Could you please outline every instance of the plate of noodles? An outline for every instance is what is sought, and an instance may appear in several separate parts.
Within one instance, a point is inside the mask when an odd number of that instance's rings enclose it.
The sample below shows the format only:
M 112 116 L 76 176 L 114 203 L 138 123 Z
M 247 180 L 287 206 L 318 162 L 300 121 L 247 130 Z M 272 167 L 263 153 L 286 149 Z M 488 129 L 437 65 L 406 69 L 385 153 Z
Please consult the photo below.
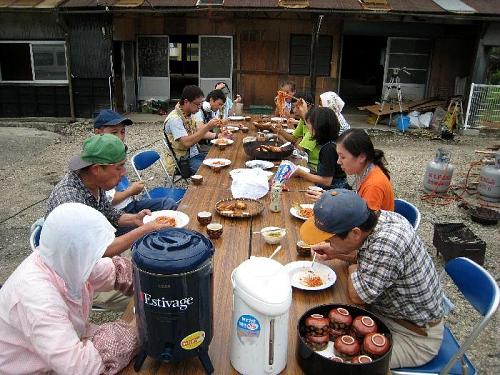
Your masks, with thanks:
M 315 262 L 313 268 L 311 269 L 312 261 L 294 261 L 296 262 L 291 262 L 285 265 L 285 268 L 289 274 L 291 285 L 297 289 L 308 290 L 320 290 L 328 288 L 336 282 L 336 274 L 333 269 L 321 263 Z
M 306 220 L 311 217 L 313 216 L 313 208 L 314 204 L 302 204 L 294 203 L 292 207 L 290 209 L 290 214 L 295 217 L 302 220 Z
M 142 219 L 145 224 L 149 222 L 154 220 L 158 223 L 163 223 L 169 226 L 178 228 L 182 228 L 186 226 L 189 222 L 189 217 L 184 213 L 179 211 L 169 210 L 162 210 L 156 211 L 151 213 L 151 215 L 147 215 Z

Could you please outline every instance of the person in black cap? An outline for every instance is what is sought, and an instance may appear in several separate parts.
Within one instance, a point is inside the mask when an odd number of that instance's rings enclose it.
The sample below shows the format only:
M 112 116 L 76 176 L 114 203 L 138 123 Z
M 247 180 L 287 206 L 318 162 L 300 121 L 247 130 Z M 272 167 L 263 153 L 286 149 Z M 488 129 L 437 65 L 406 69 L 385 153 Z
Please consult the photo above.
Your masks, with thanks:
M 313 207 L 314 215 L 300 227 L 300 236 L 306 243 L 315 244 L 312 249 L 320 260 L 340 259 L 352 263 L 348 269 L 348 295 L 352 302 L 358 304 L 367 304 L 371 310 L 378 314 L 391 331 L 393 344 L 390 368 L 421 366 L 431 360 L 439 350 L 443 335 L 443 291 L 434 265 L 424 245 L 408 221 L 401 215 L 388 211 L 373 211 L 368 208 L 366 202 L 355 192 L 343 189 L 325 191 Z
M 135 196 L 143 192 L 145 185 L 143 181 L 138 181 L 132 182 L 129 186 L 127 177 L 123 176 L 118 184 L 112 189 L 106 191 L 106 195 L 110 200 L 114 208 L 119 209 L 127 213 L 135 214 L 144 209 L 148 209 L 152 211 L 167 210 L 173 210 L 177 209 L 177 203 L 173 200 L 169 198 L 149 198 L 143 197 L 139 198 Z M 125 142 L 126 130 L 126 126 L 132 125 L 132 121 L 109 109 L 101 110 L 94 122 L 94 132 L 97 134 L 111 134 L 116 136 L 123 142 Z M 117 232 L 121 234 L 133 228 L 124 229 L 120 228 Z

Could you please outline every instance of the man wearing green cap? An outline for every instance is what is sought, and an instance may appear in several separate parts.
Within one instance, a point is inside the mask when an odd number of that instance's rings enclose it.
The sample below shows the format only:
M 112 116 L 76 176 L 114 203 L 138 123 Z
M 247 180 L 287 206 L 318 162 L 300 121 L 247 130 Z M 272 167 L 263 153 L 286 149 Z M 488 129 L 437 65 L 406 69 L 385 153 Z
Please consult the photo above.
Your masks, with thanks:
M 73 156 L 69 163 L 69 171 L 55 187 L 48 200 L 46 216 L 56 207 L 64 203 L 71 202 L 81 203 L 91 207 L 102 213 L 114 227 L 134 227 L 136 228 L 116 238 L 105 251 L 104 256 L 111 257 L 120 254 L 131 247 L 134 242 L 146 234 L 156 230 L 160 230 L 168 227 L 168 225 L 157 223 L 153 220 L 143 225 L 143 218 L 147 215 L 151 214 L 151 210 L 146 209 L 134 214 L 125 213 L 112 207 L 111 203 L 105 195 L 105 191 L 114 188 L 118 182 L 125 174 L 126 151 L 123 143 L 116 135 L 106 134 L 92 136 L 84 141 L 81 154 Z M 94 305 L 108 309 L 120 311 L 125 309 L 129 301 L 128 297 L 117 291 L 96 293 L 94 297 Z
M 46 216 L 56 207 L 63 203 L 74 202 L 85 204 L 101 212 L 110 222 L 114 227 L 137 227 L 128 233 L 116 238 L 106 251 L 104 256 L 112 256 L 117 255 L 128 249 L 137 239 L 150 232 L 159 228 L 153 224 L 143 224 L 143 218 L 151 213 L 149 209 L 142 210 L 136 214 L 128 214 L 114 208 L 105 195 L 105 191 L 114 188 L 125 173 L 126 152 L 123 142 L 116 136 L 109 134 L 93 135 L 84 141 L 81 154 L 73 156 L 69 163 L 69 171 L 55 187 L 48 200 Z

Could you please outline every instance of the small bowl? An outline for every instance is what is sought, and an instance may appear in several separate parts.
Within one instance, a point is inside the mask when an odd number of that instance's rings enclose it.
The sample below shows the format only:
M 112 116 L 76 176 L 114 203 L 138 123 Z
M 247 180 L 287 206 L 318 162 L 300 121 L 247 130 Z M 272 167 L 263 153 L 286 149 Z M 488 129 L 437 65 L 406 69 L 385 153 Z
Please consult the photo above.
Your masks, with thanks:
M 198 213 L 197 218 L 198 222 L 202 225 L 205 226 L 209 224 L 211 222 L 212 218 L 212 213 L 207 211 L 202 211 Z
M 301 240 L 299 240 L 296 245 L 296 248 L 298 256 L 305 257 L 310 257 L 311 255 L 311 246 L 303 241 Z
M 203 182 L 203 177 L 204 176 L 195 174 L 191 176 L 191 179 L 194 185 L 201 185 Z
M 217 239 L 222 235 L 223 229 L 223 228 L 222 224 L 218 223 L 211 223 L 207 225 L 207 233 L 210 239 Z
M 260 232 L 266 243 L 273 245 L 279 243 L 283 237 L 285 237 L 286 233 L 286 229 L 285 229 L 278 227 L 264 227 Z

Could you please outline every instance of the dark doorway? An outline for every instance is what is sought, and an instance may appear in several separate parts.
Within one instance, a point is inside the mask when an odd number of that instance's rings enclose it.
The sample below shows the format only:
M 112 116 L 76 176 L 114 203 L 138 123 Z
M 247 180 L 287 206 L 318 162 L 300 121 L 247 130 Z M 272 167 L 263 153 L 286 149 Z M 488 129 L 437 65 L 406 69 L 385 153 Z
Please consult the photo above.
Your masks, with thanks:
M 170 96 L 171 100 L 176 100 L 180 99 L 182 89 L 187 85 L 198 85 L 199 77 L 198 78 L 199 50 L 199 40 L 197 35 L 174 35 L 169 36 L 170 50 L 169 56 L 170 72 Z
M 122 71 L 121 46 L 122 42 L 114 41 L 113 44 L 113 52 L 112 56 L 113 66 L 113 106 L 116 111 L 120 112 L 124 112 L 125 108 L 124 107 L 123 89 L 122 80 Z
M 342 58 L 342 64 L 340 86 L 340 95 L 346 102 L 350 106 L 367 105 L 379 100 L 382 94 L 385 53 L 387 38 L 383 37 L 352 35 L 344 35 L 343 39 Z

